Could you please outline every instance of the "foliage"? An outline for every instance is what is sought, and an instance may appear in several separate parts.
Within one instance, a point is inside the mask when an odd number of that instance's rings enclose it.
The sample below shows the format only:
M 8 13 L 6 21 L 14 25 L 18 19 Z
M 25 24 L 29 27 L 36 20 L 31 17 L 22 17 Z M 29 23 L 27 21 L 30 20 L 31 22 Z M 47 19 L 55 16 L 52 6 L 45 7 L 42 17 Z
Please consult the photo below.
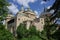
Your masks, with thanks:
M 4 25 L 0 24 L 0 40 L 14 40 L 15 39 L 13 35 L 7 30 L 6 30 Z
M 54 38 L 58 40 L 60 40 L 60 29 L 59 29 L 52 35 L 53 37 Z
M 7 6 L 10 4 L 6 1 L 8 0 L 0 0 L 0 21 L 4 19 L 5 19 L 6 16 L 8 12 Z
M 46 40 L 56 40 L 53 36 L 54 33 L 55 35 L 56 29 L 57 26 L 53 24 L 51 25 L 45 26 L 43 31 L 41 32 L 40 37 Z
M 17 29 L 17 33 L 18 37 L 19 40 L 40 40 L 41 39 L 39 35 L 40 33 L 41 32 L 37 31 L 35 26 L 34 25 L 30 26 L 29 30 L 26 29 L 26 25 L 24 24 L 20 24 Z
M 25 37 L 27 32 L 26 25 L 21 23 L 18 27 L 17 29 L 17 33 L 18 37 Z
M 34 35 L 35 33 L 36 35 L 36 31 L 37 31 L 35 26 L 33 25 L 31 26 L 30 26 L 29 30 L 30 34 Z
M 41 39 L 37 36 L 35 35 L 30 36 L 32 37 L 29 37 L 25 38 L 27 37 L 20 39 L 23 40 L 43 40 Z
M 4 25 L 0 23 L 0 40 L 15 40 L 14 36 L 7 30 L 6 30 Z M 9 3 L 8 4 L 7 0 L 0 0 L 0 21 L 1 23 L 3 19 L 4 20 L 7 15 L 8 11 L 7 7 Z
M 45 28 L 42 32 L 41 35 L 46 35 L 44 36 L 47 38 L 49 39 L 47 40 L 60 40 L 60 30 L 59 32 L 60 27 L 59 29 L 58 25 L 54 24 L 57 22 L 57 20 L 55 21 L 55 20 L 57 17 L 59 20 L 60 16 L 60 0 L 55 0 L 55 1 L 51 7 L 51 8 L 46 11 L 49 11 L 54 10 L 54 12 L 50 17 L 49 19 L 48 17 L 46 18 L 50 20 L 49 21 L 47 20 L 49 22 L 45 22 Z M 50 24 L 52 21 L 56 22 L 52 24 Z M 42 0 L 46 2 L 48 0 Z M 57 28 L 58 26 L 58 29 L 55 28 Z M 42 33 L 43 33 L 44 34 L 42 34 Z

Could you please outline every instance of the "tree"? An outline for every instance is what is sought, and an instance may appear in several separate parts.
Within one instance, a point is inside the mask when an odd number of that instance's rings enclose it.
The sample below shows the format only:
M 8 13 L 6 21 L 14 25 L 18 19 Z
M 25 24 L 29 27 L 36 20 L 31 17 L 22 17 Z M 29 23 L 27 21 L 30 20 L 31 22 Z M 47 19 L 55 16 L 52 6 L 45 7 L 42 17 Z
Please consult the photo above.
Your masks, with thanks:
M 35 26 L 33 25 L 31 26 L 30 26 L 29 30 L 30 34 L 34 35 L 35 33 L 36 35 L 36 31 L 37 31 Z
M 37 31 L 35 26 L 34 25 L 30 26 L 29 30 L 27 30 L 26 25 L 22 23 L 22 24 L 19 25 L 17 29 L 17 35 L 19 40 L 40 40 L 41 39 L 39 35 L 40 33 L 41 32 Z
M 59 20 L 60 16 L 60 0 L 56 0 L 55 2 L 49 10 L 49 11 L 53 9 L 56 11 L 52 14 L 52 21 L 54 17 L 54 21 L 57 17 Z M 58 40 L 60 40 L 60 33 L 59 35 L 60 31 L 59 32 L 60 27 L 53 35 L 53 37 L 57 39 Z M 56 20 L 55 24 L 57 22 Z M 53 17 L 53 15 L 54 15 L 54 16 Z M 56 38 L 56 36 L 57 36 L 57 37 Z
M 44 29 L 41 33 L 40 36 L 42 39 L 49 40 L 57 40 L 53 37 L 53 33 L 54 35 L 57 30 L 56 27 L 58 27 L 54 24 L 51 25 L 46 25 L 45 24 Z
M 56 18 L 60 18 L 60 15 L 58 12 L 60 12 L 60 0 L 55 0 L 55 1 L 50 9 L 47 10 L 49 11 L 54 10 L 54 12 L 51 16 L 51 20 L 50 18 L 51 21 L 56 19 Z M 56 20 L 56 22 L 57 22 L 57 21 Z M 58 16 L 59 16 L 59 17 L 58 17 Z
M 53 37 L 54 38 L 58 40 L 60 40 L 60 28 L 52 35 Z
M 6 30 L 4 25 L 0 24 L 0 40 L 15 40 L 14 36 L 7 30 Z
M 0 0 L 0 36 L 0 40 L 15 40 L 14 36 L 7 30 L 6 30 L 4 25 L 2 24 L 1 23 L 5 18 L 7 15 L 8 11 L 7 6 L 10 4 L 6 1 L 8 0 Z
M 53 3 L 52 7 L 46 11 L 51 11 L 51 10 L 54 10 L 54 13 L 48 18 L 47 19 L 50 19 L 46 21 L 46 24 L 45 24 L 45 29 L 46 30 L 44 34 L 46 33 L 47 36 L 46 37 L 48 38 L 48 40 L 60 40 L 60 34 L 59 33 L 60 33 L 59 28 L 58 29 L 56 29 L 58 27 L 58 25 L 56 25 L 56 23 L 60 17 L 60 0 L 55 0 L 55 2 Z M 52 21 L 55 21 L 53 24 L 50 24 Z M 43 1 L 47 1 L 47 0 L 43 0 Z M 56 20 L 57 17 L 58 19 Z M 47 23 L 49 23 L 47 24 Z M 56 20 L 56 21 L 55 20 Z M 54 29 L 53 28 L 54 28 Z M 53 30 L 52 29 L 53 29 Z M 52 32 L 52 33 L 51 33 Z M 57 37 L 56 36 L 57 36 Z
M 40 31 L 38 31 L 34 25 L 31 25 L 29 29 L 29 35 L 28 36 L 29 40 L 42 40 L 40 37 Z
M 10 4 L 6 1 L 8 0 L 0 0 L 0 22 L 4 19 L 5 19 L 6 16 L 8 12 L 7 6 Z
M 17 30 L 17 34 L 18 38 L 21 38 L 26 36 L 27 32 L 26 25 L 22 23 L 18 26 Z
M 36 27 L 33 25 L 31 25 L 29 29 L 30 36 L 31 35 L 35 35 L 39 36 L 40 31 L 36 30 Z

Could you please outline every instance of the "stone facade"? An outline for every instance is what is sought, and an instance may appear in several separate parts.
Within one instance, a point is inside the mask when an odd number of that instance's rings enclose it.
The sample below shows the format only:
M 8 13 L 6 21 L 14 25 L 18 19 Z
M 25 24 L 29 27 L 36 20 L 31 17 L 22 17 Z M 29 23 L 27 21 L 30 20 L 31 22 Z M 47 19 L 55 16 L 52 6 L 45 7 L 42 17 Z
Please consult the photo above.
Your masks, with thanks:
M 16 15 L 17 16 L 9 16 L 9 18 L 6 18 L 6 25 L 7 27 L 6 28 L 12 33 L 16 35 L 16 31 L 18 26 L 19 26 L 20 23 L 26 22 L 26 27 L 28 30 L 31 24 L 35 25 L 37 30 L 42 31 L 45 23 L 44 22 L 44 18 L 42 17 L 37 18 L 35 14 L 32 10 L 28 9 L 26 11 L 22 8 Z M 7 15 L 7 17 L 8 17 L 8 16 Z

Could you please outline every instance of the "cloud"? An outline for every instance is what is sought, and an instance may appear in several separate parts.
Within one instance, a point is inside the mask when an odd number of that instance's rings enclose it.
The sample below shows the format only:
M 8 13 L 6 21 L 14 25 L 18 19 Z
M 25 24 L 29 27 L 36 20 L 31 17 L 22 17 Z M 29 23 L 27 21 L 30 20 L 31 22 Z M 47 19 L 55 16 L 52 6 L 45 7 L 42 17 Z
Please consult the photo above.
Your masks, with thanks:
M 51 10 L 50 13 L 54 13 L 54 10 Z
M 38 0 L 13 0 L 13 1 L 18 3 L 19 4 L 24 6 L 25 7 L 29 7 L 29 4 L 27 3 L 33 3 Z
M 41 4 L 46 4 L 46 2 L 45 1 L 41 1 Z
M 38 13 L 35 9 L 34 13 L 35 12 L 37 16 L 38 14 Z
M 10 4 L 12 5 L 8 6 L 9 11 L 13 13 L 14 14 L 16 14 L 19 10 L 18 11 L 17 6 L 12 3 Z
M 34 12 L 35 12 L 37 18 L 39 18 L 38 11 L 35 10 Z
M 48 6 L 47 9 L 50 9 L 51 6 Z

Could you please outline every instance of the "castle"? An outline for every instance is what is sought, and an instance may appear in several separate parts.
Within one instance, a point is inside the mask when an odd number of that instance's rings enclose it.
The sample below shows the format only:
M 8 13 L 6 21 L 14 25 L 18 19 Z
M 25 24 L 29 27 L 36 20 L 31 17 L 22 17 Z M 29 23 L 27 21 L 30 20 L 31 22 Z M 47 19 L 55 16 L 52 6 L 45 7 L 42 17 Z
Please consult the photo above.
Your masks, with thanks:
M 31 24 L 35 25 L 37 30 L 42 31 L 45 24 L 45 20 L 44 22 L 45 18 L 42 16 L 38 18 L 36 16 L 35 12 L 34 12 L 29 8 L 26 10 L 25 11 L 23 6 L 20 11 L 14 16 L 12 14 L 8 14 L 8 16 L 7 16 L 5 21 L 6 21 L 5 25 L 6 23 L 6 27 L 9 31 L 15 35 L 16 33 L 17 28 L 21 22 L 22 23 L 25 22 L 26 23 L 26 27 L 28 30 Z

